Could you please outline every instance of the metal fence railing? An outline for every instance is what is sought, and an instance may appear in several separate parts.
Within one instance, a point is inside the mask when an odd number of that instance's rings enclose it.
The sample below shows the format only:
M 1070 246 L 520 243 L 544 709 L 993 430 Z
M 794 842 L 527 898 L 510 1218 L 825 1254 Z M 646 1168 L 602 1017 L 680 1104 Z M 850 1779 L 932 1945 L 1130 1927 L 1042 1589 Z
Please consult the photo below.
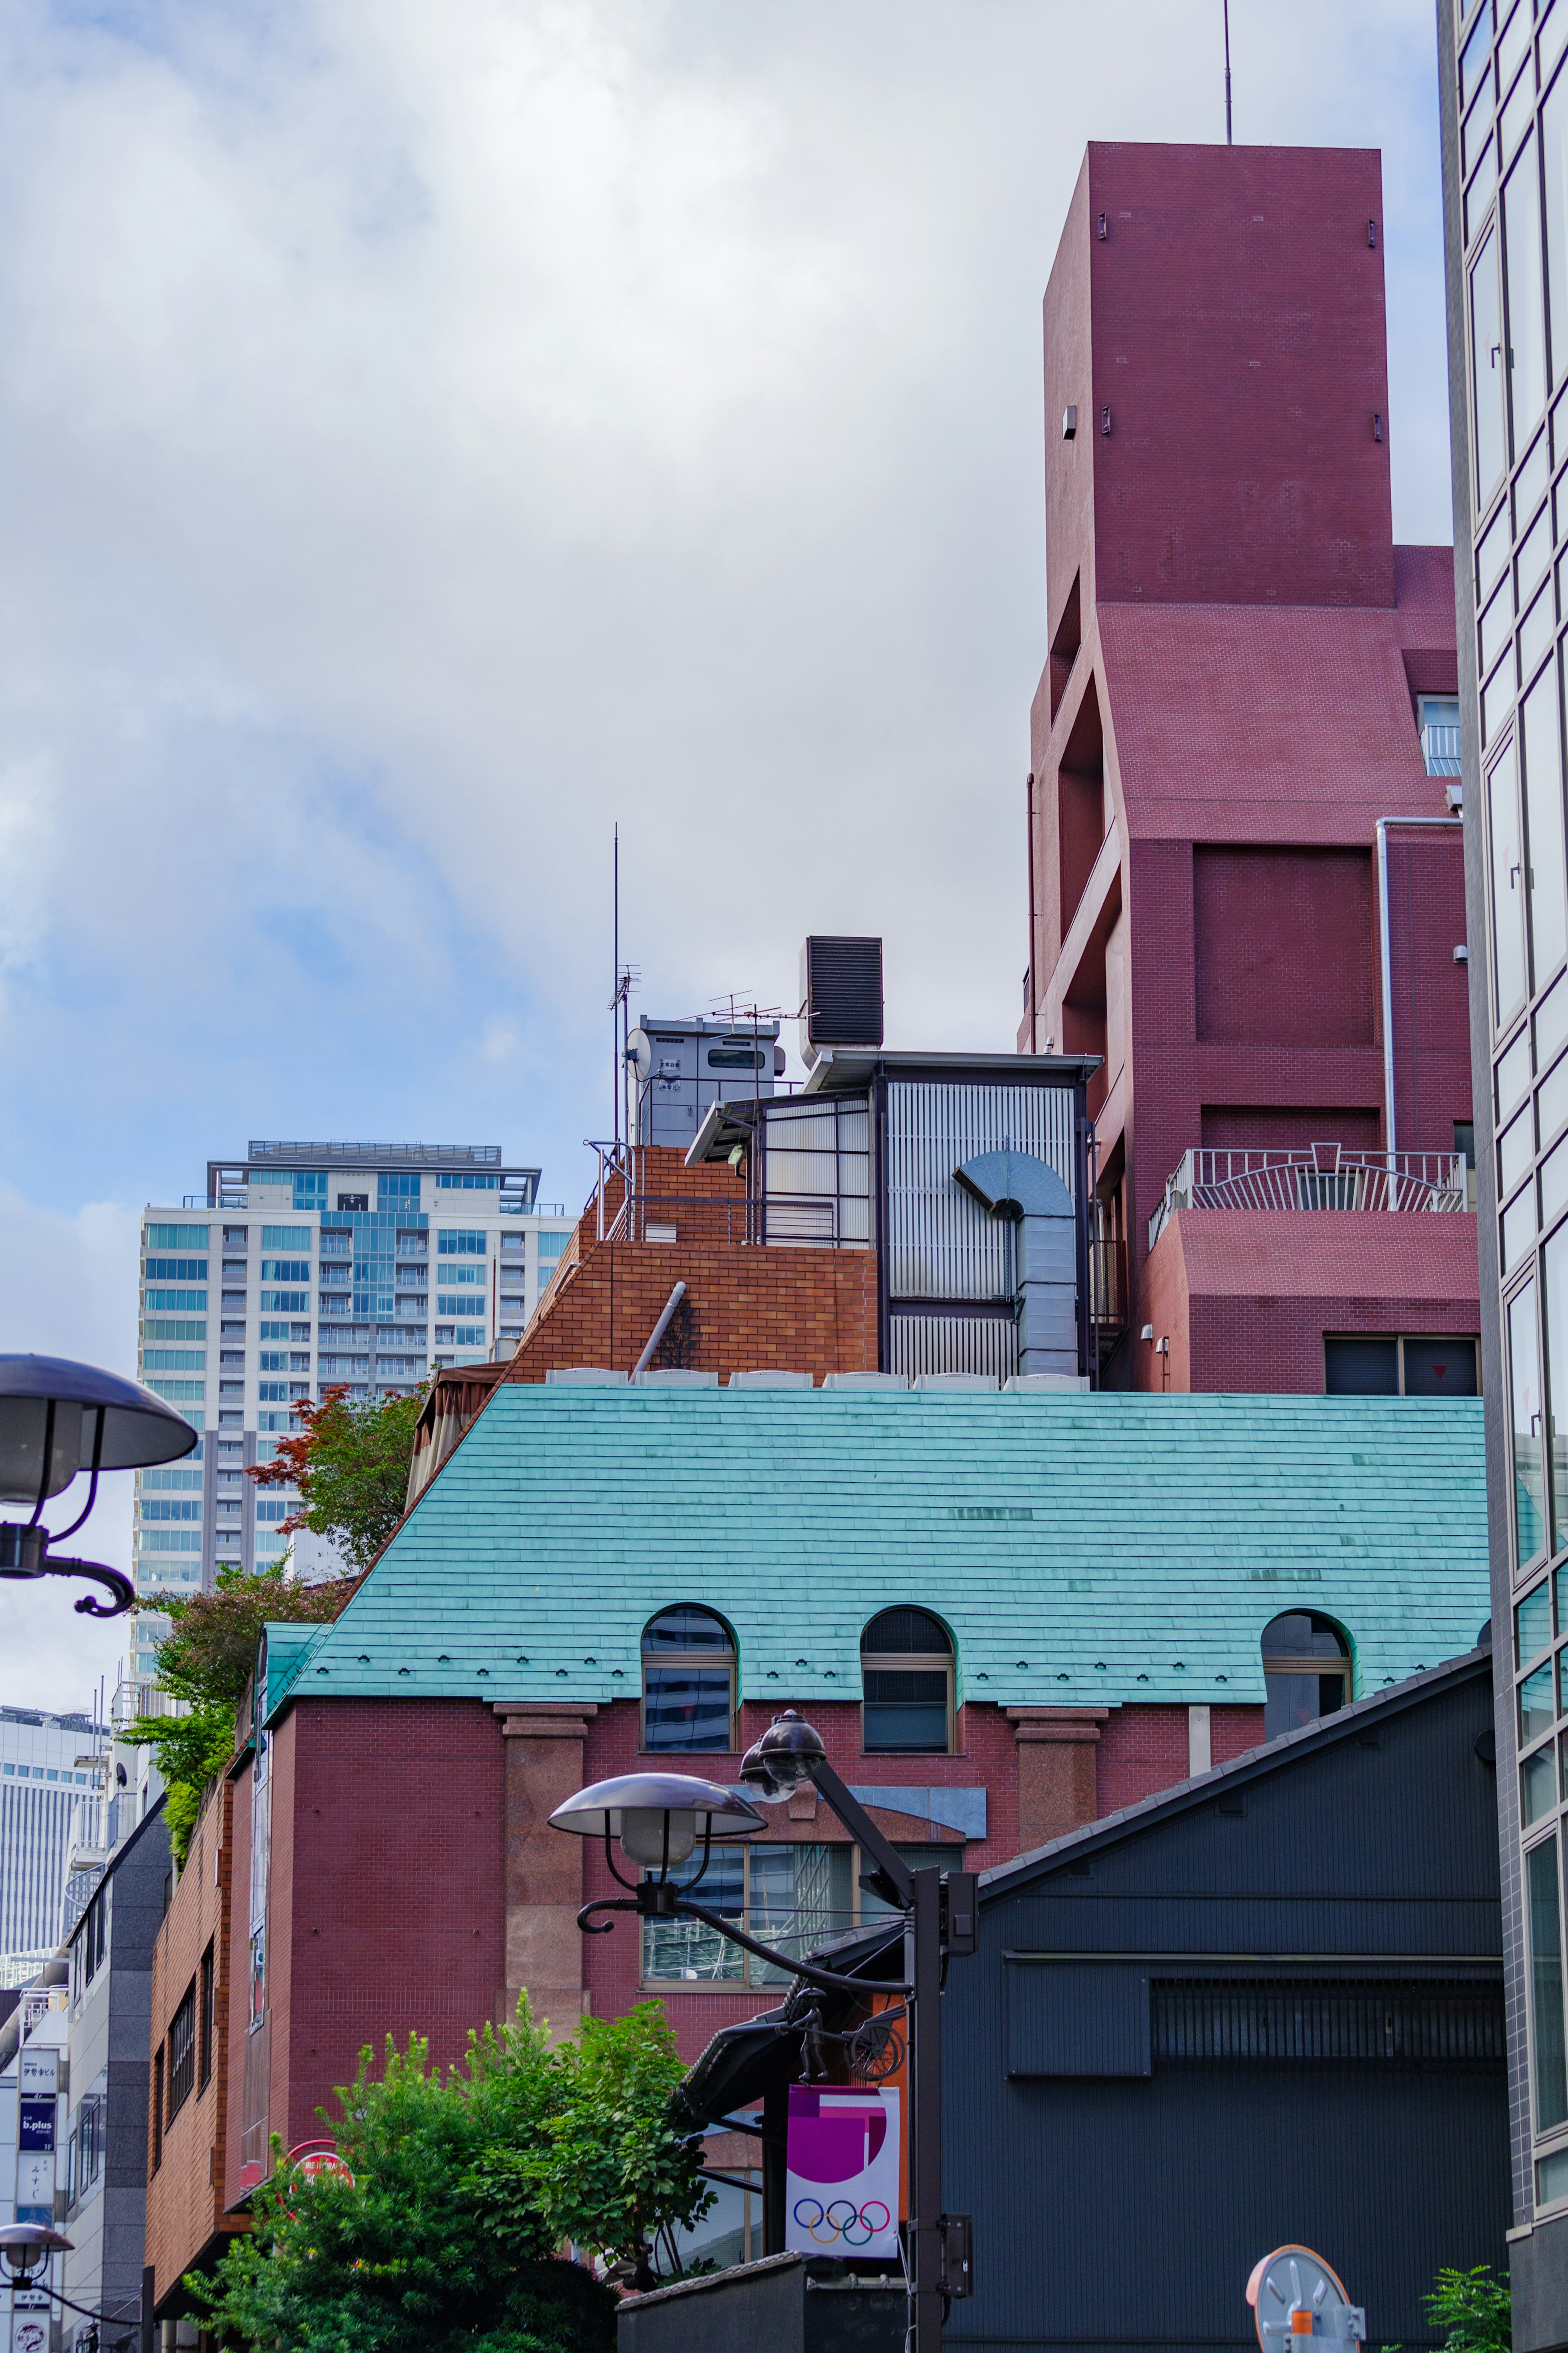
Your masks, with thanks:
M 1317 1144 L 1296 1149 L 1195 1148 L 1188 1150 L 1168 1180 L 1163 1199 L 1150 1221 L 1149 1246 L 1152 1250 L 1171 1216 L 1186 1206 L 1233 1209 L 1344 1210 L 1364 1212 L 1441 1212 L 1463 1210 L 1467 1206 L 1467 1177 L 1464 1155 L 1441 1153 L 1375 1153 L 1349 1151 L 1336 1144 Z

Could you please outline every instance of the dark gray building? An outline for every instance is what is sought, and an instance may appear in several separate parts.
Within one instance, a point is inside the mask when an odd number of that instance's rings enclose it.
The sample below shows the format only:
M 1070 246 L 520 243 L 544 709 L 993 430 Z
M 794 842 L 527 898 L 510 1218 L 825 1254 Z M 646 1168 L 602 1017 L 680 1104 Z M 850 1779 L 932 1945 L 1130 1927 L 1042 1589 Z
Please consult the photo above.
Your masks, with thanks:
M 1244 2288 L 1258 2259 L 1290 2242 L 1311 2245 L 1333 2265 L 1367 2316 L 1369 2345 L 1437 2343 L 1421 2301 L 1441 2265 L 1503 2264 L 1509 2213 L 1508 2119 L 1489 1653 L 1480 1650 L 1307 1726 L 981 1876 L 978 1951 L 951 1964 L 942 2005 L 945 2206 L 973 2217 L 974 2296 L 953 2306 L 943 2342 L 979 2348 L 1245 2348 L 1257 2344 Z M 746 2111 L 802 2071 L 802 2038 L 753 2021 L 716 2038 L 680 2094 L 680 2120 L 696 2128 Z M 636 2303 L 622 2307 L 626 2353 L 671 2342 L 676 2298 L 638 2317 Z M 763 2142 L 763 2202 L 773 2240 L 783 2232 L 781 2149 Z M 836 1946 L 837 1964 L 885 1974 L 886 1954 L 862 1940 Z
M 144 2247 L 153 1946 L 165 1909 L 171 1858 L 162 1799 L 112 1852 L 98 1888 L 69 1938 L 69 2008 L 64 2231 L 74 2249 L 65 2259 L 62 2289 L 74 2304 L 111 2317 L 98 2328 L 96 2342 L 106 2353 L 141 2343 L 141 2301 Z M 95 2324 L 67 2309 L 62 2342 L 81 2345 Z
M 1568 0 L 1438 0 L 1462 759 L 1481 1268 L 1480 1298 L 1496 1651 L 1503 1923 L 1510 2049 L 1515 2344 L 1525 2353 L 1568 2344 L 1568 2040 L 1564 2019 L 1562 1773 L 1557 1754 L 1563 1694 L 1552 1649 L 1568 1611 L 1554 1591 L 1568 1543 L 1568 867 L 1564 849 L 1558 541 L 1568 529 L 1568 485 L 1555 476 L 1568 439 Z

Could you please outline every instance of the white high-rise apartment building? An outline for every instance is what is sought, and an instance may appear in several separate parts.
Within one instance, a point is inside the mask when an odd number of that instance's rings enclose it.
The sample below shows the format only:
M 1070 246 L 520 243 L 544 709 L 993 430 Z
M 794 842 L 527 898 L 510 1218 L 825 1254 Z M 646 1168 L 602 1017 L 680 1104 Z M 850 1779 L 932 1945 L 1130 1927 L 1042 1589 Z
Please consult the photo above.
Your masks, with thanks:
M 340 1384 L 355 1396 L 408 1394 L 438 1366 L 481 1360 L 519 1339 L 575 1224 L 558 1206 L 537 1204 L 538 1169 L 503 1166 L 500 1146 L 252 1141 L 245 1161 L 208 1163 L 206 1197 L 145 1211 L 141 1273 L 140 1377 L 203 1433 L 198 1449 L 177 1464 L 136 1473 L 133 1573 L 139 1593 L 187 1593 L 209 1588 L 217 1567 L 265 1565 L 286 1548 L 278 1528 L 297 1501 L 244 1478 L 244 1470 L 275 1452 L 300 1401 Z M 146 1673 L 168 1621 L 138 1614 L 133 1673 Z M 299 1554 L 305 1573 L 329 1563 L 308 1558 L 309 1539 Z

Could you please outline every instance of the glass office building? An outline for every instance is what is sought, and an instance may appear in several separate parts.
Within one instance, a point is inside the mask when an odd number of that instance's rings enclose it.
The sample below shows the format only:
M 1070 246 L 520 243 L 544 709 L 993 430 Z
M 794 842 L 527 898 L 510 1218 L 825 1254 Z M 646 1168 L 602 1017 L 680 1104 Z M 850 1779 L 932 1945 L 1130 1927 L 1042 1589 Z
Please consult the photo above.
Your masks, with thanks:
M 1498 1769 L 1512 2074 L 1514 2343 L 1523 2349 L 1568 2344 L 1568 2039 L 1564 2014 L 1563 1874 L 1568 1823 L 1568 864 L 1564 851 L 1562 625 L 1568 614 L 1568 0 L 1439 0 L 1439 36 L 1468 899 L 1481 1256 L 1481 1311 L 1492 1529 Z
M 201 1446 L 183 1461 L 136 1474 L 133 1576 L 140 1594 L 204 1590 L 220 1566 L 256 1567 L 279 1558 L 289 1542 L 279 1530 L 297 1500 L 244 1477 L 294 1429 L 299 1403 L 339 1384 L 355 1397 L 412 1394 L 437 1367 L 484 1359 L 517 1342 L 574 1227 L 560 1208 L 537 1202 L 538 1170 L 505 1166 L 499 1147 L 253 1141 L 244 1160 L 209 1163 L 206 1195 L 145 1211 L 142 1241 L 139 1376 L 201 1430 Z M 145 1674 L 168 1620 L 138 1614 L 133 1672 Z M 335 1564 L 326 1546 L 301 1535 L 294 1555 L 303 1575 L 327 1574 Z

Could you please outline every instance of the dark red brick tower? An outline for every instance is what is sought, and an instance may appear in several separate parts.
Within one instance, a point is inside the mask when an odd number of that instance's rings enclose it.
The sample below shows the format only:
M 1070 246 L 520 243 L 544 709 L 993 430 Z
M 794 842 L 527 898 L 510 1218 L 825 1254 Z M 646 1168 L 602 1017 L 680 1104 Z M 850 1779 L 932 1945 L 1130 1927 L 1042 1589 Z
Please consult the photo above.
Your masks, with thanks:
M 1380 163 L 1374 152 L 1101 144 L 1088 147 L 1044 303 L 1049 654 L 1032 712 L 1030 955 L 1020 1046 L 1103 1054 L 1090 1104 L 1098 1127 L 1106 1380 L 1119 1386 L 1254 1389 L 1471 1385 L 1475 1352 L 1422 1345 L 1478 1332 L 1475 1230 L 1451 1166 L 1469 1142 L 1470 1098 L 1461 839 L 1445 784 L 1458 770 L 1452 550 L 1394 547 L 1392 534 Z

